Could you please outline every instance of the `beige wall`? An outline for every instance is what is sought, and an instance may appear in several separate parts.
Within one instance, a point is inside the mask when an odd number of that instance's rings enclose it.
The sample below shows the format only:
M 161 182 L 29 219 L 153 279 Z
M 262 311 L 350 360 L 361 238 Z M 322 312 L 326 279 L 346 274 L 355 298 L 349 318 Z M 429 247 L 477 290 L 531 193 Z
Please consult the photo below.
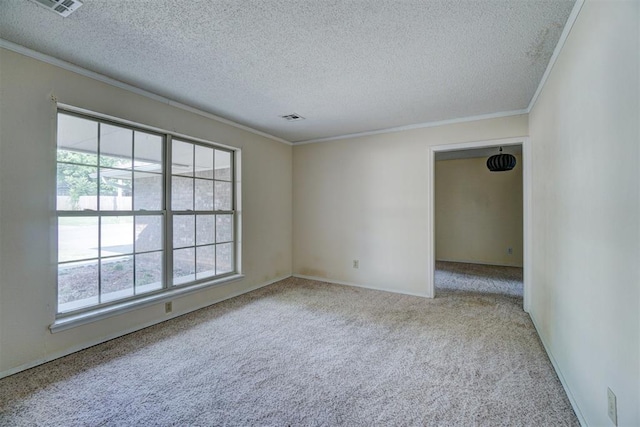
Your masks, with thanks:
M 52 92 L 62 102 L 138 122 L 243 148 L 243 280 L 175 300 L 173 312 L 177 315 L 290 274 L 293 242 L 293 272 L 299 274 L 399 292 L 425 295 L 429 244 L 429 179 L 428 146 L 531 134 L 532 162 L 532 258 L 531 315 L 583 421 L 590 425 L 611 425 L 606 412 L 606 387 L 617 393 L 619 425 L 640 425 L 640 388 L 640 203 L 639 66 L 638 1 L 603 2 L 587 0 L 530 117 L 520 116 L 384 134 L 332 142 L 291 147 L 0 49 L 0 374 L 167 318 L 160 304 L 52 335 L 47 328 L 55 316 L 55 290 L 49 238 L 53 219 L 51 184 L 54 175 L 54 106 L 48 98 Z M 360 269 L 352 269 L 353 259 L 360 260 Z
M 55 318 L 55 260 L 51 259 L 51 231 L 55 216 L 54 208 L 55 146 L 54 131 L 56 106 L 49 98 L 53 93 L 60 102 L 148 125 L 240 148 L 242 155 L 243 280 L 175 299 L 173 315 L 178 315 L 291 274 L 292 206 L 292 151 L 290 146 L 239 129 L 26 57 L 0 48 L 0 374 L 47 359 L 168 318 L 160 304 L 54 334 L 47 329 Z
M 293 216 L 294 220 L 293 262 L 295 274 L 374 288 L 419 295 L 427 295 L 427 266 L 431 239 L 428 234 L 430 215 L 428 207 L 430 194 L 429 181 L 429 146 L 527 135 L 527 115 L 412 130 L 323 143 L 294 146 Z M 353 269 L 352 263 L 354 259 L 359 260 L 359 269 Z
M 435 165 L 435 213 L 436 259 L 440 260 L 523 267 L 523 207 L 522 162 L 521 156 L 516 156 L 517 164 L 513 170 L 502 172 L 490 172 L 486 166 L 486 158 L 473 158 L 437 161 Z M 512 248 L 512 254 L 508 254 L 508 248 Z
M 531 313 L 540 334 L 587 425 L 613 426 L 607 415 L 607 386 L 617 395 L 618 426 L 640 426 L 640 300 L 640 288 L 639 125 L 639 33 L 640 4 L 636 1 L 586 1 L 584 5 L 546 84 L 530 115 L 530 127 L 533 167 L 533 245 Z

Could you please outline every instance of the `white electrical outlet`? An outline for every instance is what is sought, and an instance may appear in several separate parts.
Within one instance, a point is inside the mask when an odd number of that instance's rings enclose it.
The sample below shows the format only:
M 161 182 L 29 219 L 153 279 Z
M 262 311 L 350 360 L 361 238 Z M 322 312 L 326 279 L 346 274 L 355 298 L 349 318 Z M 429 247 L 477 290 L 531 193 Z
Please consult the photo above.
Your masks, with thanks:
M 165 303 L 165 313 L 169 313 L 172 312 L 172 302 L 170 301 Z
M 615 426 L 617 426 L 617 408 L 616 397 L 615 395 L 610 388 L 607 388 L 608 402 L 608 415 L 610 419 L 611 419 Z
M 511 255 L 513 254 L 513 248 L 509 247 L 507 251 L 508 254 Z
M 359 260 L 353 260 L 353 267 L 354 269 L 358 269 L 359 267 Z

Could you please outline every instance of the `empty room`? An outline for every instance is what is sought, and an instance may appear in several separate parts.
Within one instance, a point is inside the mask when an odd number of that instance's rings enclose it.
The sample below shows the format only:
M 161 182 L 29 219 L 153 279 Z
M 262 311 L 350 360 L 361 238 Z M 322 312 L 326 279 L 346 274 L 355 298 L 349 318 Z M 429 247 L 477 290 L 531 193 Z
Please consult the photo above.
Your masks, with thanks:
M 523 210 L 522 145 L 488 147 L 469 150 L 444 151 L 436 153 L 434 167 L 434 180 L 435 263 L 434 291 L 466 290 L 509 295 L 520 298 L 524 297 L 523 246 Z
M 360 0 L 336 1 L 0 0 L 0 426 L 228 425 L 233 426 L 640 426 L 640 3 L 633 0 Z

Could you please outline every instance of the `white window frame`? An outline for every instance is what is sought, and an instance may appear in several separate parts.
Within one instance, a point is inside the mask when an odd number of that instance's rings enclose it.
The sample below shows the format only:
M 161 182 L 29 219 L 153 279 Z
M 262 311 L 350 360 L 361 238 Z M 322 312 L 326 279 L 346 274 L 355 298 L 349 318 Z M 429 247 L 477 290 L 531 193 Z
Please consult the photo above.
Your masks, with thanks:
M 239 181 L 241 149 L 141 124 L 68 105 L 57 103 L 55 126 L 57 130 L 59 113 L 66 114 L 98 122 L 122 127 L 163 136 L 163 164 L 162 168 L 163 184 L 162 209 L 158 211 L 135 211 L 133 204 L 130 211 L 60 211 L 55 208 L 55 244 L 53 245 L 55 265 L 56 309 L 56 319 L 50 327 L 52 333 L 95 321 L 147 306 L 157 304 L 213 286 L 238 280 L 244 277 L 241 271 L 241 217 L 239 211 L 241 198 Z M 134 216 L 141 213 L 161 215 L 164 219 L 162 242 L 163 259 L 162 288 L 155 291 L 89 306 L 66 312 L 59 312 L 58 305 L 58 235 L 57 230 L 58 218 L 85 216 L 97 217 L 118 216 Z M 218 211 L 212 210 L 205 213 L 213 215 L 220 214 L 233 215 L 233 268 L 230 272 L 174 285 L 172 272 L 173 260 L 173 242 L 172 229 L 174 212 L 171 208 L 171 194 L 172 166 L 171 157 L 173 138 L 198 146 L 203 146 L 230 153 L 232 173 L 231 177 L 232 199 L 231 210 Z M 57 178 L 53 178 L 54 194 L 57 194 Z M 58 149 L 57 138 L 53 146 L 56 153 Z M 58 164 L 57 155 L 54 155 L 55 163 Z M 193 210 L 194 216 L 199 212 Z

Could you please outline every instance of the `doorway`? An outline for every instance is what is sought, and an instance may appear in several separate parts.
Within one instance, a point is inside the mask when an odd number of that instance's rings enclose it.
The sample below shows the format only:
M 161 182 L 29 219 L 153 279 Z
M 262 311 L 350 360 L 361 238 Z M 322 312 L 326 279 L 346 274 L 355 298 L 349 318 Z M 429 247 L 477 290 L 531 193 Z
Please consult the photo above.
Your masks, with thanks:
M 523 308 L 528 312 L 530 289 L 529 271 L 530 243 L 530 168 L 529 141 L 527 137 L 514 138 L 435 146 L 430 148 L 430 210 L 431 215 L 430 230 L 431 241 L 428 268 L 428 296 L 436 297 L 436 272 L 440 281 L 448 280 L 450 285 L 458 286 L 465 277 L 473 278 L 477 289 L 501 293 L 517 293 L 517 282 L 521 280 L 521 291 L 523 299 Z M 456 173 L 466 172 L 455 168 L 473 166 L 478 174 L 485 173 L 478 168 L 485 168 L 484 163 L 489 156 L 498 153 L 498 147 L 503 147 L 506 152 L 517 156 L 522 176 L 521 181 L 507 180 L 508 184 L 498 175 L 485 175 L 486 183 L 467 182 L 464 186 L 467 193 L 450 198 L 448 194 L 439 198 L 441 204 L 449 203 L 456 218 L 445 218 L 440 211 L 441 222 L 437 224 L 438 211 L 436 187 L 436 160 L 473 159 L 456 162 L 443 162 L 438 164 L 441 178 L 448 173 L 451 181 L 458 181 L 458 188 L 464 180 L 457 179 Z M 510 233 L 499 228 L 500 223 L 490 219 L 492 230 L 477 228 L 482 215 L 496 215 L 496 209 L 511 209 L 512 214 L 505 212 L 507 219 L 513 216 L 517 226 L 512 223 L 509 240 L 500 234 Z M 501 189 L 482 189 L 488 183 L 503 185 L 520 186 L 522 199 L 515 202 L 498 200 Z M 467 222 L 471 215 L 479 215 L 477 223 L 465 223 L 465 214 Z M 447 240 L 436 246 L 438 236 L 447 236 Z M 489 206 L 492 204 L 506 203 L 503 207 Z M 492 264 L 506 266 L 493 268 Z M 472 175 L 466 180 L 476 180 Z M 524 276 L 518 266 L 524 269 Z

